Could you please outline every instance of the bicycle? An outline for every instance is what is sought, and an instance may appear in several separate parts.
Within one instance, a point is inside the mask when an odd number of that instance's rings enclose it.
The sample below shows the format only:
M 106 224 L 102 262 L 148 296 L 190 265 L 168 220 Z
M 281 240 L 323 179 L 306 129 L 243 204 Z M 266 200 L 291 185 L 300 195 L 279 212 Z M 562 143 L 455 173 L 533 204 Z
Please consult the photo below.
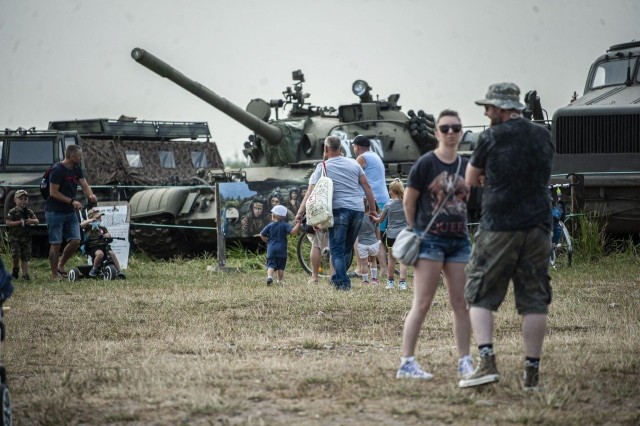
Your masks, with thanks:
M 330 277 L 331 274 L 330 253 L 328 242 L 328 231 L 320 233 L 315 232 L 313 233 L 305 231 L 303 226 L 300 235 L 298 239 L 296 252 L 298 260 L 303 270 L 310 275 L 312 274 L 312 268 L 310 258 L 314 242 L 321 247 L 320 260 L 318 275 L 320 277 Z M 353 260 L 353 249 L 351 259 L 348 259 L 346 268 L 349 269 Z
M 571 236 L 565 223 L 567 216 L 565 203 L 560 198 L 561 192 L 563 188 L 568 188 L 575 185 L 568 183 L 561 184 L 552 184 L 548 186 L 552 193 L 552 211 L 553 221 L 552 244 L 550 256 L 550 264 L 554 269 L 559 265 L 564 264 L 569 268 L 572 263 L 573 246 Z

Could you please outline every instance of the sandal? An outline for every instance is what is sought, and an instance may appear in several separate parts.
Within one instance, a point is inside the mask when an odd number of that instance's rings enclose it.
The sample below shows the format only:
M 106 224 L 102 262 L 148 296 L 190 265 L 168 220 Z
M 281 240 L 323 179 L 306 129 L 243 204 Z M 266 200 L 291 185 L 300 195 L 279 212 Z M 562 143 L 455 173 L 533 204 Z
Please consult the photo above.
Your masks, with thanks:
M 57 273 L 61 276 L 59 277 L 66 278 L 67 278 L 68 274 L 66 273 L 68 272 L 62 271 L 59 269 L 58 268 Z

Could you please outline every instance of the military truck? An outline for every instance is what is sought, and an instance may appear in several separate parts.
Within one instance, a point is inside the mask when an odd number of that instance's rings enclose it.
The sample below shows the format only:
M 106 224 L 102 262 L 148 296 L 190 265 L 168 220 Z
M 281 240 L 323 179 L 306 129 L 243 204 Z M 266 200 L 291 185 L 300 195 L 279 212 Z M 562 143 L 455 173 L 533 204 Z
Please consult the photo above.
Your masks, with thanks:
M 129 200 L 135 192 L 149 187 L 160 186 L 164 194 L 182 194 L 185 190 L 178 189 L 175 185 L 195 185 L 201 183 L 198 176 L 225 176 L 223 171 L 224 165 L 215 145 L 211 140 L 208 124 L 204 122 L 148 121 L 122 116 L 118 119 L 90 119 L 49 122 L 49 130 L 41 131 L 30 129 L 5 130 L 0 137 L 1 158 L 0 169 L 0 198 L 4 211 L 2 225 L 9 209 L 13 207 L 13 193 L 24 186 L 30 190 L 30 206 L 36 214 L 42 225 L 33 229 L 32 234 L 36 240 L 34 251 L 42 253 L 48 248 L 44 215 L 44 200 L 41 196 L 38 187 L 44 171 L 54 163 L 63 160 L 65 147 L 70 144 L 79 144 L 83 149 L 83 170 L 86 178 L 101 201 Z M 163 244 L 162 234 L 170 233 L 174 231 L 163 227 L 159 232 L 132 226 L 132 240 L 143 249 L 150 247 L 149 252 L 162 243 L 164 251 L 176 248 L 171 244 Z M 198 248 L 200 239 L 196 238 L 190 241 L 189 247 Z M 207 245 L 211 238 L 204 238 Z M 78 200 L 84 200 L 80 193 Z
M 63 160 L 66 146 L 80 143 L 80 136 L 74 131 L 42 130 L 19 128 L 14 130 L 6 129 L 0 133 L 0 201 L 2 216 L 0 220 L 1 230 L 5 231 L 4 224 L 8 211 L 15 206 L 14 195 L 18 189 L 26 189 L 30 196 L 29 208 L 33 210 L 42 225 L 30 227 L 33 242 L 33 249 L 36 254 L 43 255 L 48 251 L 48 241 L 44 215 L 44 208 L 45 200 L 41 197 L 39 186 L 43 173 L 54 163 Z
M 591 65 L 582 96 L 576 99 L 569 105 L 556 111 L 552 120 L 552 131 L 555 139 L 556 153 L 554 159 L 553 172 L 558 180 L 570 173 L 581 175 L 583 180 L 583 188 L 576 192 L 578 204 L 585 211 L 598 213 L 606 220 L 607 230 L 612 233 L 640 233 L 640 40 L 612 46 Z

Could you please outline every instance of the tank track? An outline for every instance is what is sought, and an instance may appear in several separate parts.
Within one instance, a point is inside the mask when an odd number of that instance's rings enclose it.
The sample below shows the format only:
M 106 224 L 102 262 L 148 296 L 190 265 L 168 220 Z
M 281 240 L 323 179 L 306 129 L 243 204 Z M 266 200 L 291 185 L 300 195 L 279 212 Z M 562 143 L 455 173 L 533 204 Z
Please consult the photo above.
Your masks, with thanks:
M 134 244 L 142 251 L 154 258 L 161 259 L 168 259 L 174 257 L 178 254 L 185 254 L 191 251 L 185 234 L 178 229 L 160 227 L 156 228 L 148 226 L 133 226 L 131 233 Z M 166 217 L 153 217 L 147 219 L 143 222 L 138 223 L 169 225 L 173 224 L 171 219 Z

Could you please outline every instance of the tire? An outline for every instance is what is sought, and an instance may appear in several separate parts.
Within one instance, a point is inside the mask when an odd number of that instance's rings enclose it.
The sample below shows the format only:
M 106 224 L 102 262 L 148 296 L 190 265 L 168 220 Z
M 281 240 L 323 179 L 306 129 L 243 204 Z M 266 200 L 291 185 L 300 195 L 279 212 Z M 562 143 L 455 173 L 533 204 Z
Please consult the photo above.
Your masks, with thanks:
M 550 258 L 550 265 L 555 268 L 561 266 L 570 267 L 572 264 L 572 252 L 573 252 L 571 236 L 564 222 L 560 221 L 559 224 L 561 229 L 560 240 L 552 246 Z
M 77 268 L 73 268 L 68 271 L 67 276 L 68 280 L 71 282 L 77 281 L 81 276 L 80 270 Z
M 117 275 L 117 271 L 115 266 L 112 264 L 108 264 L 103 267 L 103 279 L 106 280 L 112 280 L 116 279 Z
M 6 370 L 4 366 L 0 365 L 0 384 L 2 384 L 6 385 L 7 383 Z
M 8 388 L 4 384 L 0 384 L 0 401 L 2 409 L 2 414 L 0 417 L 0 426 L 8 426 L 12 425 L 12 413 L 11 400 Z
M 314 238 L 317 236 L 313 234 L 301 233 L 301 234 L 298 240 L 296 253 L 299 263 L 304 271 L 311 276 L 312 270 L 310 256 L 312 246 L 312 242 L 309 237 Z M 319 276 L 322 277 L 330 277 L 330 256 L 328 246 L 322 252 L 320 261 Z M 353 260 L 353 250 L 352 252 L 352 256 L 347 262 L 347 271 L 350 267 Z

